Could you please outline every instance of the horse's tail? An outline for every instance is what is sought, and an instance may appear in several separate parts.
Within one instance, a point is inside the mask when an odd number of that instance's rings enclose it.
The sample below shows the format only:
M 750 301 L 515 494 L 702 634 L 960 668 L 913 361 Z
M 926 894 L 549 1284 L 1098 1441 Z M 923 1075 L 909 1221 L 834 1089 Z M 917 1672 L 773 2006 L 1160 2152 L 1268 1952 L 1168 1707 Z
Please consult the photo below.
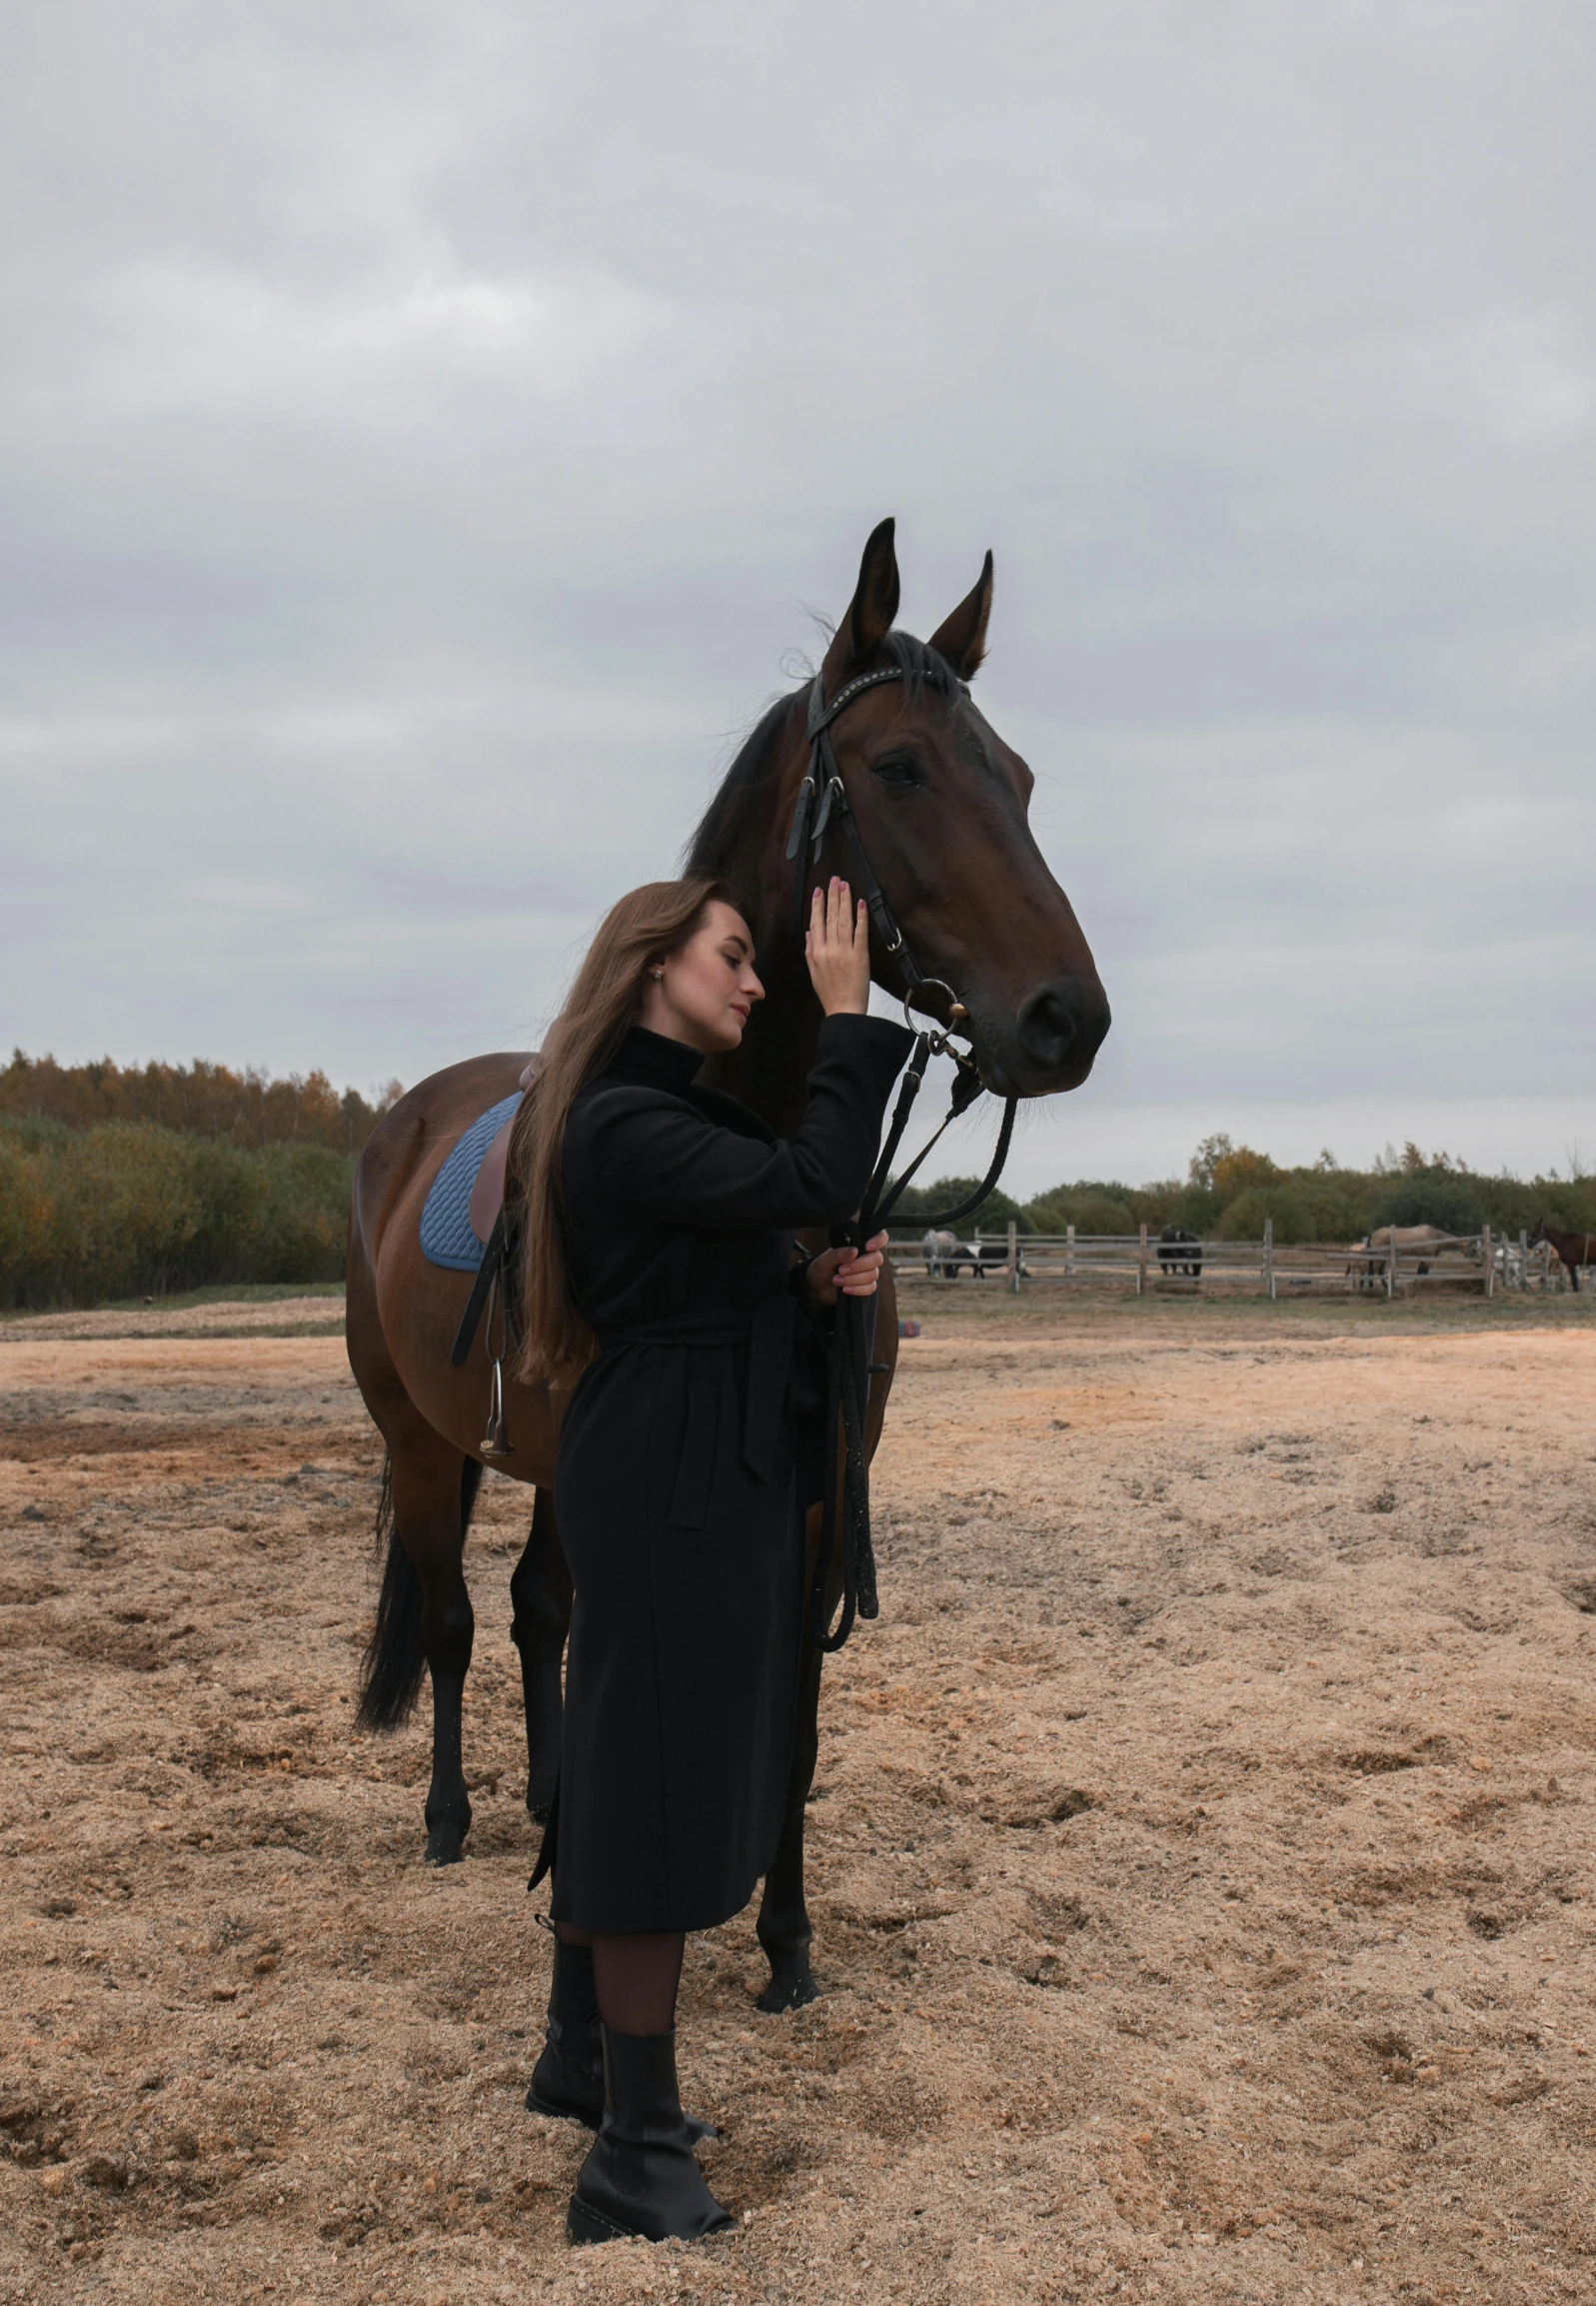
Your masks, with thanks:
M 391 1453 L 386 1451 L 375 1527 L 376 1547 L 385 1564 L 374 1625 L 362 1662 L 356 1725 L 365 1730 L 393 1730 L 409 1719 L 428 1663 L 422 1636 L 422 1589 L 419 1574 L 397 1531 L 394 1515 Z M 469 1526 L 483 1472 L 480 1461 L 468 1457 L 461 1468 L 461 1503 L 462 1539 Z

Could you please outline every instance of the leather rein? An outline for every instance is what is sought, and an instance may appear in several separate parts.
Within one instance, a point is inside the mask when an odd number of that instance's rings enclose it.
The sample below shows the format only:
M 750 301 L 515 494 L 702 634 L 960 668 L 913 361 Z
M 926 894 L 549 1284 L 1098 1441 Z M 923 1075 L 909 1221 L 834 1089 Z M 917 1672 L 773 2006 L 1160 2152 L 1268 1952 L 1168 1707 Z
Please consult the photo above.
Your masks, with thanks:
M 836 762 L 829 729 L 850 703 L 870 689 L 905 678 L 894 666 L 854 677 L 827 703 L 817 674 L 807 695 L 806 731 L 811 757 L 797 800 L 785 856 L 794 866 L 794 923 L 798 940 L 804 940 L 807 886 L 832 820 L 839 824 L 851 849 L 863 897 L 878 937 L 907 984 L 903 1012 L 916 1036 L 884 1144 L 856 1219 L 831 1227 L 832 1244 L 861 1246 L 883 1226 L 940 1136 L 982 1093 L 974 1057 L 951 1041 L 968 1014 L 949 986 L 921 971 L 870 864 Z M 869 1375 L 886 1366 L 869 1361 L 872 1302 L 839 1296 L 828 1343 L 826 1431 L 841 1436 L 840 1477 L 834 1463 L 822 1503 L 821 1535 L 810 1598 L 808 1632 L 822 1651 L 835 1652 L 847 1639 L 855 1618 L 878 1616 L 864 1433 Z M 890 1176 L 930 1055 L 951 1055 L 957 1069 L 947 1114 L 930 1139 L 896 1178 Z M 1017 1097 L 1006 1098 L 994 1155 L 978 1186 L 952 1207 L 924 1219 L 931 1230 L 954 1222 L 984 1202 L 1002 1172 L 1011 1142 Z M 916 997 L 932 990 L 947 997 L 950 1024 L 945 1028 L 911 1026 Z M 842 1552 L 841 1604 L 834 1629 L 829 1625 L 824 1596 L 835 1554 L 839 1514 Z

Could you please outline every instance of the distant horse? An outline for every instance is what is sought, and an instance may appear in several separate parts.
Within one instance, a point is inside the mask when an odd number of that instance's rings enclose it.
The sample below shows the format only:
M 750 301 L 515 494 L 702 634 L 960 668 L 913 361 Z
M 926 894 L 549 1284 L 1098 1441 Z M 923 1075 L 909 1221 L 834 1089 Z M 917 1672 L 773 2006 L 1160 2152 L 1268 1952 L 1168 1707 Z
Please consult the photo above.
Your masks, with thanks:
M 1166 1275 L 1199 1278 L 1202 1270 L 1201 1244 L 1198 1236 L 1189 1230 L 1166 1224 L 1160 1231 L 1157 1249 L 1159 1263 Z
M 1006 1241 L 961 1240 L 949 1230 L 927 1230 L 921 1243 L 927 1277 L 957 1279 L 963 1265 L 968 1264 L 972 1278 L 983 1279 L 989 1271 L 1007 1270 L 1008 1254 Z M 1021 1275 L 1028 1271 L 1021 1252 L 1018 1262 Z
M 1417 1257 L 1416 1271 L 1420 1276 L 1429 1274 L 1432 1262 L 1443 1254 L 1456 1253 L 1479 1261 L 1481 1251 L 1465 1236 L 1460 1236 L 1428 1223 L 1403 1227 L 1386 1225 L 1370 1232 L 1362 1243 L 1354 1244 L 1354 1256 L 1345 1269 L 1360 1290 L 1381 1285 L 1387 1273 L 1389 1253 L 1393 1239 L 1398 1260 L 1406 1256 Z
M 945 1278 L 956 1278 L 959 1267 L 959 1242 L 953 1232 L 943 1229 L 934 1229 L 926 1231 L 921 1243 L 927 1277 L 932 1279 Z
M 820 695 L 874 674 L 831 729 L 839 781 L 852 817 L 836 808 L 802 879 L 800 895 L 834 872 L 858 883 L 854 831 L 923 970 L 952 987 L 965 1010 L 982 1083 L 993 1093 L 1037 1097 L 1079 1087 L 1109 1027 L 1109 1010 L 1087 943 L 1027 826 L 1032 774 L 971 703 L 966 686 L 984 656 L 992 562 L 927 645 L 891 629 L 900 593 L 890 520 L 867 540 L 856 589 L 820 667 Z M 472 1124 L 518 1091 L 527 1052 L 475 1058 L 420 1083 L 378 1124 L 361 1156 L 353 1188 L 348 1290 L 350 1364 L 389 1450 L 387 1565 L 363 1681 L 361 1719 L 375 1727 L 402 1721 L 430 1670 L 433 1693 L 432 1775 L 425 1808 L 430 1862 L 458 1861 L 472 1816 L 462 1766 L 460 1718 L 475 1621 L 462 1570 L 464 1542 L 482 1469 L 491 1377 L 481 1338 L 464 1368 L 449 1353 L 472 1280 L 427 1260 L 419 1243 L 420 1216 L 445 1157 Z M 820 1022 L 795 923 L 795 875 L 784 854 L 808 756 L 808 685 L 768 710 L 730 768 L 688 849 L 688 870 L 728 881 L 753 929 L 766 993 L 739 1051 L 705 1071 L 785 1134 L 800 1120 Z M 552 1492 L 563 1396 L 506 1379 L 504 1411 L 512 1452 L 495 1463 L 535 1488 L 531 1535 L 510 1584 L 527 1711 L 529 1812 L 546 1816 L 557 1782 L 561 1735 L 561 1663 L 572 1600 Z M 767 1879 L 757 1928 L 774 1973 L 762 2006 L 792 2007 L 814 1996 L 802 1878 L 802 1816 L 816 1756 L 820 1651 L 806 1641 L 789 1800 L 779 1853 Z M 882 1277 L 868 1405 L 868 1444 L 878 1439 L 897 1346 L 890 1266 Z M 896 953 L 872 924 L 873 981 L 896 999 L 908 990 Z M 945 997 L 928 986 L 922 999 L 946 1020 Z
M 1579 1275 L 1581 1268 L 1596 1263 L 1596 1235 L 1567 1231 L 1551 1226 L 1544 1219 L 1538 1222 L 1528 1237 L 1530 1243 L 1549 1242 L 1569 1275 L 1571 1287 L 1577 1292 L 1580 1286 Z

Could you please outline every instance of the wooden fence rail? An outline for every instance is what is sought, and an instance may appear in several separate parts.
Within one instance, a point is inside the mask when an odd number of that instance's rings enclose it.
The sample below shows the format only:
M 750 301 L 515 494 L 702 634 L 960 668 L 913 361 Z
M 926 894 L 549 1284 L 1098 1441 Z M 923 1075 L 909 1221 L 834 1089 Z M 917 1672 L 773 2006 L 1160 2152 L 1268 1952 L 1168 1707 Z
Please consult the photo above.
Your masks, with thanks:
M 890 1235 L 893 1264 L 908 1275 L 918 1263 L 939 1286 L 1003 1285 L 1016 1292 L 1034 1285 L 1132 1281 L 1136 1293 L 1190 1294 L 1214 1285 L 1276 1297 L 1312 1291 L 1398 1295 L 1427 1282 L 1477 1282 L 1487 1298 L 1502 1289 L 1560 1290 L 1569 1281 L 1548 1245 L 1484 1229 L 1477 1235 L 1454 1235 L 1423 1246 L 1276 1243 L 1268 1219 L 1261 1239 L 1162 1242 L 1143 1224 L 1134 1235 L 1085 1235 L 1070 1227 L 1060 1235 L 1019 1234 L 1011 1221 L 1003 1234 L 975 1233 L 957 1236 L 958 1256 L 933 1260 L 921 1237 L 901 1228 Z

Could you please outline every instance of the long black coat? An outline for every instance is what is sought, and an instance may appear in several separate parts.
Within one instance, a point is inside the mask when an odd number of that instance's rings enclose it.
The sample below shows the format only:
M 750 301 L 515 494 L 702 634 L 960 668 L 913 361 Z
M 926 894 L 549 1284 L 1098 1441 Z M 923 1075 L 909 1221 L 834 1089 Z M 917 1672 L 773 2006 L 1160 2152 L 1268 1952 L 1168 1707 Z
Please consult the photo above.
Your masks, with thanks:
M 885 1100 L 912 1044 L 904 1029 L 877 1019 L 838 1016 L 823 1023 L 803 1121 L 785 1141 L 732 1097 L 695 1087 L 697 1051 L 635 1028 L 614 1061 L 572 1104 L 562 1166 L 574 1294 L 603 1347 L 578 1384 L 563 1421 L 555 1490 L 558 1523 L 575 1582 L 560 1790 L 539 1873 L 553 1862 L 555 1918 L 604 1933 L 710 1928 L 744 1907 L 776 1852 L 790 1765 L 804 1594 L 798 1427 L 817 1331 L 792 1263 L 794 1229 L 846 1217 L 858 1207 L 876 1153 Z

